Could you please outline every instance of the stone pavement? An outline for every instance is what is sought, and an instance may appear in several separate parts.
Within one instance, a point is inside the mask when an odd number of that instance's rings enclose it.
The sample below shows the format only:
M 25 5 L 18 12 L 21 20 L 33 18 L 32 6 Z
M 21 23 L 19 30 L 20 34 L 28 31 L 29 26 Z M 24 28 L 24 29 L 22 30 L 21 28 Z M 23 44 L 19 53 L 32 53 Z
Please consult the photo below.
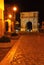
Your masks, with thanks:
M 15 46 L 15 44 L 19 38 L 19 36 L 14 36 L 14 38 L 12 38 L 10 42 L 4 42 L 6 43 L 0 42 L 0 63 L 4 57 L 5 57 L 12 47 L 14 44 Z
M 13 57 L 13 59 L 10 63 L 10 65 L 44 65 L 44 41 L 43 43 L 44 39 L 43 40 L 44 37 L 40 35 L 41 36 L 37 35 L 34 35 L 33 37 L 29 35 L 28 36 L 24 35 L 23 37 L 22 35 L 22 38 L 20 42 L 20 44 L 17 50 L 16 51 L 16 52 Z M 29 38 L 29 36 L 30 36 L 30 37 Z M 23 40 L 22 41 L 22 39 L 23 39 Z M 27 40 L 27 41 L 26 42 L 26 40 Z M 41 41 L 42 41 L 42 42 L 41 43 Z M 43 45 L 42 46 L 42 44 L 43 44 Z
M 11 52 L 9 53 L 9 57 L 11 55 L 11 57 L 9 58 L 9 60 L 7 59 L 8 56 L 6 56 L 5 60 L 2 60 L 2 61 L 0 65 L 44 65 L 44 35 L 39 35 L 37 34 L 37 35 L 35 34 L 33 35 L 33 34 L 30 35 L 29 33 L 28 35 L 22 35 L 21 38 L 19 40 L 16 44 L 18 44 L 18 45 L 16 45 L 16 47 L 13 46 L 13 48 L 11 49 Z M 6 63 L 5 64 L 3 64 L 6 61 Z M 16 48 L 17 48 L 17 49 Z M 16 49 L 16 50 L 15 49 Z M 13 51 L 12 51 L 13 50 Z M 11 53 L 12 53 L 12 54 Z
M 6 43 L 8 42 L 4 43 L 0 43 L 0 61 L 4 58 L 9 51 L 16 42 L 18 40 L 11 40 L 11 42 Z M 12 44 L 12 42 L 13 42 L 13 43 Z
M 9 47 L 5 48 L 0 48 L 0 63 L 2 60 L 6 55 L 11 48 L 12 47 Z

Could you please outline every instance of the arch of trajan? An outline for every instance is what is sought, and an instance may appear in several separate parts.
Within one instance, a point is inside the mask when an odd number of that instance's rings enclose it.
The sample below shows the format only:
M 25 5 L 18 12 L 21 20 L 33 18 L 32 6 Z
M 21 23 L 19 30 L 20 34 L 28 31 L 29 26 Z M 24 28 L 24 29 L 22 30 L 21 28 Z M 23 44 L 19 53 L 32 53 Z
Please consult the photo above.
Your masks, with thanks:
M 32 12 L 21 12 L 20 14 L 21 26 L 21 31 L 25 31 L 26 29 L 26 25 L 28 21 L 29 23 L 29 20 L 32 24 L 32 32 L 38 31 L 38 11 L 34 11 Z

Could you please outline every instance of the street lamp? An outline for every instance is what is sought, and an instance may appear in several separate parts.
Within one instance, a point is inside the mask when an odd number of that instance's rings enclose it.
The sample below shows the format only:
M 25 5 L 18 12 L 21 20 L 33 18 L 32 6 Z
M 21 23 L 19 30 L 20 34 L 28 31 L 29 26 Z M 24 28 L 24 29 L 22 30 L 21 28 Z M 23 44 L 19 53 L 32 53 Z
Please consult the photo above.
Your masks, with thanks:
M 15 32 L 15 28 L 16 18 L 17 7 L 15 5 L 13 8 L 13 21 L 14 25 L 13 23 L 14 29 Z
M 12 24 L 11 22 L 12 28 L 12 32 L 14 33 L 15 32 L 15 28 L 16 16 L 17 7 L 15 5 L 13 8 L 12 6 L 12 11 L 13 11 L 12 15 L 10 14 L 9 13 L 9 18 L 12 19 Z
M 12 18 L 12 15 L 10 14 L 7 16 L 10 18 Z
M 15 5 L 13 8 L 13 20 L 16 21 L 16 17 L 17 7 Z
M 15 11 L 17 11 L 17 7 L 13 7 L 13 11 L 17 12 Z

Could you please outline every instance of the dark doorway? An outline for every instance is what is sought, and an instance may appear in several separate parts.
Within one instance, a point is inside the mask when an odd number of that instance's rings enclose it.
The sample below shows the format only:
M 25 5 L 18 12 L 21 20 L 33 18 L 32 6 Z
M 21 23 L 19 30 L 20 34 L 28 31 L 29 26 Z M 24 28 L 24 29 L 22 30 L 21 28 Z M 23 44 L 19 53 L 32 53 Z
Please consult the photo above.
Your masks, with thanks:
M 27 22 L 26 27 L 27 30 L 31 31 L 32 29 L 32 22 L 28 21 L 30 22 Z
M 8 30 L 8 22 L 5 22 L 5 32 L 9 31 Z

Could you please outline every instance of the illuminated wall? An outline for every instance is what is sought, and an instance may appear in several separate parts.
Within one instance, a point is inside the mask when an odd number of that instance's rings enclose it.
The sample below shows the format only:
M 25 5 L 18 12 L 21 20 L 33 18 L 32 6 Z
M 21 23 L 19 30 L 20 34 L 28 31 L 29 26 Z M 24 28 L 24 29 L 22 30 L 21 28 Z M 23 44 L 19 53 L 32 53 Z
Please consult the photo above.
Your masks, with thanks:
M 21 25 L 21 31 L 25 31 L 26 29 L 26 25 L 28 21 L 29 23 L 29 20 L 32 24 L 32 31 L 38 31 L 38 12 L 34 11 L 36 12 L 22 12 L 20 13 Z
M 1 37 L 4 33 L 4 13 L 3 15 L 4 11 L 4 0 L 0 0 L 0 35 Z

